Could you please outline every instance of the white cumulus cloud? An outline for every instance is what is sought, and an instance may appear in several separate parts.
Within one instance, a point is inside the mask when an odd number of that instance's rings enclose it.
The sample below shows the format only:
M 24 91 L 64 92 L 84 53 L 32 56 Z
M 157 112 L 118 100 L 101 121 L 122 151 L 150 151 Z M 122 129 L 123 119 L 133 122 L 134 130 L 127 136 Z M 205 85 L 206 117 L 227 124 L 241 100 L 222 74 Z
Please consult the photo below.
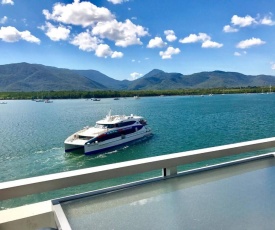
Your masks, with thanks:
M 124 2 L 127 2 L 129 0 L 108 0 L 108 2 L 110 2 L 114 4 L 120 4 Z
M 130 74 L 131 78 L 130 80 L 135 80 L 142 76 L 143 74 L 136 72 L 134 72 Z
M 234 56 L 242 56 L 247 54 L 247 52 L 245 51 L 241 52 L 234 52 Z
M 253 24 L 253 23 L 256 24 L 257 24 L 257 22 L 254 18 L 249 15 L 248 15 L 244 17 L 240 17 L 236 15 L 234 15 L 231 19 L 231 23 L 236 26 L 243 27 L 249 26 Z
M 96 49 L 95 55 L 99 57 L 102 57 L 107 58 L 107 57 L 112 55 L 113 52 L 112 51 L 108 45 L 106 44 L 99 44 Z
M 95 51 L 95 55 L 98 57 L 102 57 L 106 58 L 108 57 L 115 58 L 119 58 L 123 57 L 123 53 L 115 51 L 112 51 L 110 47 L 106 44 L 99 44 L 96 49 Z
M 270 16 L 266 16 L 260 20 L 259 23 L 263 25 L 267 25 L 271 26 L 275 25 L 275 23 L 271 18 Z
M 174 48 L 170 46 L 171 47 L 168 47 L 166 51 L 160 51 L 159 54 L 162 58 L 163 59 L 171 59 L 173 54 L 174 55 L 175 55 L 180 53 L 180 49 L 178 48 Z
M 224 45 L 223 44 L 211 41 L 212 40 L 206 40 L 208 41 L 204 41 L 202 44 L 202 48 L 220 48 Z
M 115 45 L 117 46 L 126 47 L 132 45 L 141 45 L 140 37 L 142 37 L 148 35 L 148 33 L 146 29 L 141 26 L 133 24 L 128 18 L 125 22 L 119 22 L 115 19 L 111 21 L 101 22 L 97 23 L 97 24 L 92 30 L 93 35 L 99 36 L 102 38 L 106 38 L 110 40 L 115 41 Z
M 34 36 L 28 31 L 21 31 L 23 32 L 18 31 L 15 27 L 7 26 L 9 27 L 1 27 L 0 32 L 0 39 L 1 39 L 6 42 L 17 42 L 20 40 L 24 40 L 31 43 L 35 43 L 40 44 L 40 40 Z
M 102 41 L 96 37 L 91 35 L 90 31 L 88 30 L 85 32 L 83 32 L 75 36 L 70 43 L 74 45 L 79 47 L 79 49 L 83 50 L 88 52 L 95 51 L 99 44 L 103 42 Z
M 198 35 L 194 34 L 190 34 L 189 36 L 179 40 L 179 42 L 186 44 L 187 43 L 194 43 L 198 42 L 202 43 L 202 48 L 220 48 L 224 45 L 222 44 L 217 42 L 211 41 L 211 37 L 205 33 L 199 33 Z
M 167 30 L 165 31 L 164 32 L 165 36 L 166 34 L 166 40 L 170 42 L 172 42 L 176 40 L 177 38 L 175 35 L 174 31 L 172 30 Z
M 131 45 L 142 45 L 141 37 L 149 35 L 147 29 L 139 25 L 134 24 L 131 20 L 127 19 L 123 22 L 117 21 L 114 14 L 112 14 L 106 7 L 98 7 L 89 1 L 87 0 L 73 0 L 73 2 L 67 4 L 58 2 L 54 4 L 51 12 L 46 9 L 43 10 L 43 14 L 48 22 L 41 28 L 46 31 L 46 35 L 55 41 L 64 40 L 68 40 L 71 33 L 71 25 L 76 26 L 80 26 L 83 28 L 87 28 L 86 32 L 82 32 L 72 37 L 70 41 L 72 45 L 78 46 L 81 50 L 89 52 L 94 51 L 96 56 L 101 57 L 106 57 L 119 58 L 123 57 L 123 52 L 112 51 L 106 40 L 113 41 L 115 46 L 127 47 Z M 123 2 L 127 2 L 129 0 L 110 0 L 108 1 L 114 4 L 119 4 Z M 49 21 L 54 21 L 60 24 L 57 26 L 52 25 Z
M 67 24 L 78 25 L 85 27 L 93 25 L 97 22 L 108 21 L 113 19 L 114 15 L 106 8 L 102 7 L 98 7 L 90 2 L 86 1 L 74 0 L 74 2 L 66 5 L 62 3 L 56 3 L 53 7 L 52 13 L 51 13 L 47 10 L 43 10 L 43 14 L 44 14 L 47 20 L 52 20 L 63 23 Z
M 236 47 L 242 49 L 251 48 L 249 47 L 255 46 L 262 45 L 266 43 L 267 42 L 260 40 L 262 39 L 256 38 L 253 37 L 253 38 L 245 40 L 242 41 L 238 43 Z
M 180 43 L 191 43 L 202 42 L 208 40 L 212 39 L 211 38 L 211 37 L 204 33 L 199 33 L 198 35 L 194 34 L 190 34 L 189 36 L 179 40 Z
M 1 4 L 4 4 L 2 5 L 7 4 L 14 5 L 14 1 L 12 0 L 2 0 Z
M 6 23 L 8 19 L 7 16 L 4 16 L 4 17 L 0 19 L 0 24 L 5 24 Z
M 39 39 L 34 36 L 28 31 L 21 31 L 23 32 L 19 32 L 21 36 L 21 39 L 29 42 L 34 43 L 40 44 L 40 39 Z
M 274 70 L 275 70 L 275 63 L 272 62 L 271 65 L 271 69 Z
M 241 17 L 237 15 L 233 15 L 231 19 L 231 24 L 233 25 L 228 25 L 224 26 L 223 31 L 227 33 L 231 32 L 235 32 L 239 31 L 238 27 L 239 28 L 246 27 L 254 25 L 260 26 L 258 25 L 266 25 L 271 26 L 275 25 L 275 20 L 274 22 L 271 18 L 272 15 L 271 14 L 269 15 L 262 18 L 261 18 L 259 14 L 256 18 L 254 18 L 249 15 L 245 16 L 246 17 Z M 236 28 L 237 26 L 238 28 Z
M 227 26 L 224 26 L 223 31 L 227 33 L 229 33 L 238 32 L 239 30 L 238 29 L 233 27 L 229 25 L 225 25 Z
M 67 40 L 69 36 L 71 30 L 62 25 L 57 26 L 57 27 L 48 22 L 46 22 L 46 25 L 41 27 L 42 30 L 46 31 L 45 33 L 50 39 L 54 41 Z
M 148 44 L 147 47 L 150 48 L 161 48 L 165 46 L 166 46 L 167 43 L 164 42 L 161 37 L 156 37 L 152 39 L 151 39 Z
M 122 58 L 123 57 L 123 53 L 122 52 L 114 51 L 111 56 L 111 58 Z

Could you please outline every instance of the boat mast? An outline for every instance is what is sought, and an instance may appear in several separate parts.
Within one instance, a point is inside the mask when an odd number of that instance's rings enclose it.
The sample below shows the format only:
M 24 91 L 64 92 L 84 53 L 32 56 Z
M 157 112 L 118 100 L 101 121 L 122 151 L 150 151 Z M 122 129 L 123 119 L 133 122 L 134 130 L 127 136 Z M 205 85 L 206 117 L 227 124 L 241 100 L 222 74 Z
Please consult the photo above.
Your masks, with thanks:
M 109 112 L 106 117 L 108 119 L 106 120 L 111 120 L 111 110 L 110 108 Z

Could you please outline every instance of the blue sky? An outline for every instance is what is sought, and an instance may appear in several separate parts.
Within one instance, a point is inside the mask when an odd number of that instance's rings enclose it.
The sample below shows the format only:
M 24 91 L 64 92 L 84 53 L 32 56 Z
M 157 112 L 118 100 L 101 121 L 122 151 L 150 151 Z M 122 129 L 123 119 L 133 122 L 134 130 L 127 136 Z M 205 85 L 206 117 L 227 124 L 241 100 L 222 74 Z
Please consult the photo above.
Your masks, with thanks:
M 0 64 L 25 62 L 72 69 L 90 69 L 97 70 L 115 79 L 121 80 L 126 79 L 131 80 L 142 76 L 153 69 L 160 69 L 166 72 L 178 72 L 184 74 L 190 74 L 198 72 L 218 70 L 239 72 L 253 75 L 264 74 L 275 75 L 275 1 L 271 0 L 159 0 L 98 0 L 92 1 L 70 0 L 0 0 Z

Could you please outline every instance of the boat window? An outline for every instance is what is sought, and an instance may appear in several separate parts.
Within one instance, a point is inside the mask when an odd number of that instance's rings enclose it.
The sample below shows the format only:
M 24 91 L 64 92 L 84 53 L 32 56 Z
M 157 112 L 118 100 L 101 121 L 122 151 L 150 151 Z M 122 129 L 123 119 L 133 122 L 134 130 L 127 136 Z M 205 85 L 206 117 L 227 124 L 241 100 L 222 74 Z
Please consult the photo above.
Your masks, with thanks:
M 97 138 L 98 142 L 100 142 L 104 141 L 108 139 L 106 134 L 102 135 L 101 135 Z
M 103 129 L 104 127 L 105 126 L 101 124 L 97 124 L 96 123 L 95 128 L 98 128 Z
M 107 140 L 121 136 L 121 133 L 116 130 L 108 132 L 105 134 L 101 135 L 97 138 L 99 142 L 105 141 Z
M 89 141 L 85 143 L 87 144 L 91 144 L 96 142 L 97 141 L 99 140 L 95 137 L 96 138 L 94 138 Z
M 141 129 L 143 127 L 141 126 L 134 126 L 136 127 L 132 127 L 121 131 L 121 134 L 125 135 L 133 133 Z
M 121 133 L 117 131 L 118 132 L 114 132 L 107 135 L 108 137 L 108 139 L 115 138 L 121 136 Z
M 135 129 L 134 128 L 130 128 L 130 129 L 123 130 L 120 132 L 124 135 L 130 134 L 135 132 Z
M 81 140 L 89 140 L 94 137 L 90 136 L 83 136 L 79 135 L 78 138 Z
M 135 124 L 137 122 L 135 121 L 127 121 L 125 122 L 119 123 L 118 122 L 117 127 L 123 127 Z
M 95 127 L 96 128 L 106 129 L 107 128 L 112 128 L 116 127 L 116 124 L 96 124 Z
M 112 130 L 105 133 L 95 138 L 86 143 L 91 144 L 97 142 L 95 141 L 102 142 L 110 139 L 119 137 L 123 135 L 127 135 L 135 132 L 143 128 L 142 124 L 137 126 L 131 127 L 123 129 L 117 130 Z

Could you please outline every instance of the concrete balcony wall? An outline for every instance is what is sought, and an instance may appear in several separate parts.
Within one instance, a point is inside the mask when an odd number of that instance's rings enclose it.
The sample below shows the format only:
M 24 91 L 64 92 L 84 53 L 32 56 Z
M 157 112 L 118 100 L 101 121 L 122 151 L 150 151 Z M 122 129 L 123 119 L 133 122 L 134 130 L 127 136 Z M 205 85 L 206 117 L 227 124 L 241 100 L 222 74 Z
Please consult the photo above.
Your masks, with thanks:
M 52 210 L 52 205 L 51 201 L 39 202 L 41 203 L 32 204 L 15 208 L 6 210 L 0 212 L 0 230 L 28 230 L 39 229 L 47 227 L 52 228 L 56 228 L 55 218 L 54 217 L 54 213 Z

